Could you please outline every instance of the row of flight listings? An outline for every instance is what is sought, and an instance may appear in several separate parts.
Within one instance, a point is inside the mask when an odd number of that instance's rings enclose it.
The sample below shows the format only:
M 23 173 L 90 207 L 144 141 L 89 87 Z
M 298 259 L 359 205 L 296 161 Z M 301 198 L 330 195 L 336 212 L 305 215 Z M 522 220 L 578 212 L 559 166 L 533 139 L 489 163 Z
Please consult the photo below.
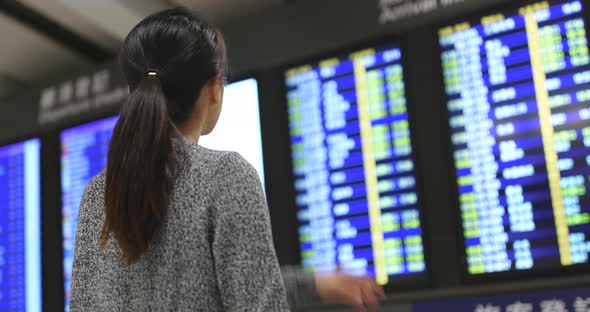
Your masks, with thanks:
M 439 29 L 440 55 L 444 77 L 458 198 L 468 275 L 479 275 L 516 271 L 545 271 L 588 264 L 590 223 L 590 56 L 582 1 L 541 1 Z M 427 279 L 417 175 L 406 102 L 402 51 L 395 42 L 299 66 L 286 72 L 288 111 L 302 265 L 309 270 L 330 271 L 340 268 L 349 272 L 374 276 L 380 284 L 413 283 Z M 0 311 L 41 311 L 41 250 L 40 139 L 32 139 L 0 147 Z M 62 130 L 61 135 L 61 165 L 63 262 L 66 311 L 68 306 L 78 209 L 84 188 L 91 178 L 105 168 L 109 141 L 117 116 Z M 200 144 L 213 149 L 238 151 L 256 168 L 264 182 L 257 85 L 255 78 L 232 83 L 227 87 L 221 119 L 213 134 L 203 137 Z M 231 127 L 237 121 L 250 123 L 237 134 Z

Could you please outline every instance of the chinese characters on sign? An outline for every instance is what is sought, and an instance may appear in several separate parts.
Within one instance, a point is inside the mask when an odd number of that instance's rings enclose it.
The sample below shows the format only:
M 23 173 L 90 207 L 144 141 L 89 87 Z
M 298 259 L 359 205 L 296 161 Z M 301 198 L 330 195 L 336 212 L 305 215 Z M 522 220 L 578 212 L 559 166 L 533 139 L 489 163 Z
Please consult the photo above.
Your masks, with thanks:
M 389 23 L 403 19 L 428 13 L 457 4 L 465 2 L 465 0 L 379 0 L 378 5 L 380 13 L 379 16 L 379 23 L 384 24 Z
M 66 118 L 97 109 L 118 105 L 125 97 L 128 91 L 126 85 L 120 82 L 122 79 L 118 76 L 114 79 L 115 72 L 108 69 L 102 69 L 92 74 L 79 77 L 77 79 L 66 81 L 58 85 L 51 86 L 42 90 L 39 99 L 39 109 L 38 122 L 42 125 L 54 123 Z

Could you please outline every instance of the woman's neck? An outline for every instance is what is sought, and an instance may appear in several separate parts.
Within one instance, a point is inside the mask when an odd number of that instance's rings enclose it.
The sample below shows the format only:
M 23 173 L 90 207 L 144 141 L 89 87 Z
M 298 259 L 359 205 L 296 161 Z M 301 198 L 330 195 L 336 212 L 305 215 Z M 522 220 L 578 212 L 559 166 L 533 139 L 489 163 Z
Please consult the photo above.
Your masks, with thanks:
M 202 129 L 202 128 L 201 124 L 191 123 L 185 124 L 187 123 L 184 124 L 177 127 L 181 135 L 186 139 L 196 144 L 198 144 Z

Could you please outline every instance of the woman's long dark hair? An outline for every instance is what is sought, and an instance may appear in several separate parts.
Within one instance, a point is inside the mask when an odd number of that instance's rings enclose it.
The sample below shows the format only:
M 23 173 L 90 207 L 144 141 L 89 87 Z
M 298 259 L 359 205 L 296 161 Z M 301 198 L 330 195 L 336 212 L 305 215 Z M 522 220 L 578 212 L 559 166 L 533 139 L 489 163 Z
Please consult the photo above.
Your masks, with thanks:
M 147 249 L 150 242 L 163 222 L 173 189 L 178 163 L 172 140 L 178 133 L 175 126 L 188 120 L 202 89 L 208 81 L 217 77 L 224 79 L 227 67 L 225 45 L 220 32 L 214 27 L 185 9 L 179 8 L 161 12 L 148 17 L 138 24 L 126 37 L 120 56 L 120 64 L 129 86 L 130 94 L 123 106 L 111 140 L 106 173 L 105 218 L 99 247 L 103 249 L 111 234 L 117 242 L 126 263 L 135 263 Z

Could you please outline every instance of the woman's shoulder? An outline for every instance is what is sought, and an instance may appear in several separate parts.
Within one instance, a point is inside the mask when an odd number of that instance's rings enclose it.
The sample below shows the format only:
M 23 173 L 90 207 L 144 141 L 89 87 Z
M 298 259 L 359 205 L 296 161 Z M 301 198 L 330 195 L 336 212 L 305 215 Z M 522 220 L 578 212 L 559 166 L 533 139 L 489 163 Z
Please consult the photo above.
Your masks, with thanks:
M 218 155 L 218 160 L 217 173 L 221 175 L 239 175 L 237 176 L 250 175 L 257 176 L 256 172 L 253 166 L 242 156 L 236 152 L 231 152 L 215 151 Z
M 188 143 L 189 162 L 200 169 L 215 175 L 243 175 L 256 174 L 254 167 L 242 156 L 238 152 L 213 150 L 193 143 Z
M 253 166 L 239 154 L 235 152 L 213 150 L 198 145 L 191 142 L 185 142 L 185 154 L 186 161 L 183 161 L 186 167 L 182 168 L 179 183 L 185 186 L 187 193 L 190 190 L 201 193 L 205 192 L 214 197 L 225 196 L 224 194 L 228 192 L 245 191 L 252 193 L 257 193 L 261 187 L 261 183 L 257 173 Z
M 84 192 L 84 197 L 89 200 L 95 198 L 102 198 L 102 194 L 104 194 L 104 192 L 106 181 L 106 169 L 104 169 L 90 180 L 90 182 L 88 183 Z
M 102 207 L 104 204 L 104 197 L 106 181 L 106 169 L 105 169 L 92 178 L 86 186 L 81 199 L 79 213 L 81 217 L 86 216 L 92 216 L 96 217 L 102 213 L 103 209 L 97 209 L 97 207 Z

